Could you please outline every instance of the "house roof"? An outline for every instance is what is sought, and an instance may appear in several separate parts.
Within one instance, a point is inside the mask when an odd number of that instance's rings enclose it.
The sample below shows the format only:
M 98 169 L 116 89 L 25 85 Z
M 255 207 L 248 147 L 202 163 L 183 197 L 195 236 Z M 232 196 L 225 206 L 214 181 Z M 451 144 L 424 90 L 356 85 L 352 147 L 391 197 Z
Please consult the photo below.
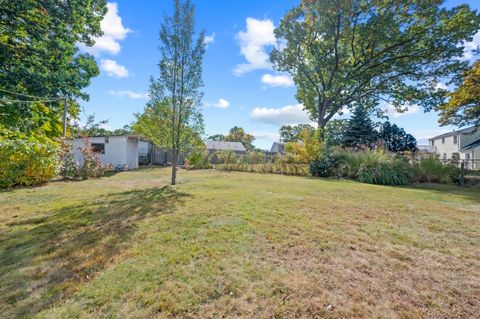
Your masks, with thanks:
M 469 144 L 462 148 L 462 150 L 471 150 L 475 149 L 480 148 L 480 139 L 479 139 L 475 141 L 474 142 Z
M 433 140 L 441 138 L 443 138 L 455 135 L 461 133 L 459 134 L 469 133 L 474 130 L 475 130 L 475 127 L 467 127 L 469 128 L 461 129 L 459 130 L 446 133 L 427 139 L 429 140 Z
M 246 151 L 246 150 L 244 146 L 241 142 L 234 142 L 216 141 L 208 140 L 206 146 L 208 150 L 223 150 L 242 151 Z

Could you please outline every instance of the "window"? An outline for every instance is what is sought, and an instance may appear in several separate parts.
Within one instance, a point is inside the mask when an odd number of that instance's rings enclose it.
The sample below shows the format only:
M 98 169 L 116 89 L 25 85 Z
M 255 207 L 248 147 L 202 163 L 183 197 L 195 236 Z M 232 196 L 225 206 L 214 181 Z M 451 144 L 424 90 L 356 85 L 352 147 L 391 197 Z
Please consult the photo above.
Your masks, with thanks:
M 443 136 L 442 140 L 442 144 L 445 144 L 445 138 Z
M 97 153 L 105 154 L 105 144 L 103 143 L 92 143 L 91 146 L 94 152 Z
M 455 135 L 453 137 L 453 144 L 458 144 L 458 137 L 459 136 Z
M 465 157 L 466 161 L 469 161 L 470 159 L 470 154 L 468 153 L 467 152 Z
M 431 140 L 431 145 L 434 146 L 434 140 Z
M 445 153 L 443 153 L 443 160 L 447 160 L 447 154 Z

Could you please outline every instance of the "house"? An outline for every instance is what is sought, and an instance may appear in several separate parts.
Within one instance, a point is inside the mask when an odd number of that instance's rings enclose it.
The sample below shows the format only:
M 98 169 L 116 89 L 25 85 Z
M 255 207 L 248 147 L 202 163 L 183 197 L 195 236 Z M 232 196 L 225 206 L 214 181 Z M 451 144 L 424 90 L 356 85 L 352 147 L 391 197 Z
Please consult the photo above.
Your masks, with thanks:
M 115 168 L 118 166 L 122 168 L 126 166 L 129 169 L 133 169 L 138 168 L 139 162 L 139 137 L 132 135 L 125 135 L 123 136 L 112 136 L 88 137 L 89 143 L 95 152 L 99 154 L 101 162 L 106 165 L 111 164 Z M 78 138 L 73 141 L 73 146 L 72 150 L 75 159 L 80 165 L 83 161 L 83 156 L 80 150 L 84 145 L 84 138 Z
M 450 160 L 464 160 L 468 168 L 473 169 L 480 169 L 480 129 L 475 129 L 473 126 L 468 128 L 443 134 L 442 134 L 429 139 L 429 152 L 437 154 L 441 160 L 447 161 Z
M 218 151 L 225 151 L 229 150 L 234 152 L 238 154 L 242 154 L 246 152 L 246 148 L 244 146 L 241 142 L 234 142 L 216 141 L 208 140 L 206 144 L 206 147 L 209 152 L 210 153 L 214 153 Z
M 284 152 L 284 147 L 285 143 L 279 142 L 273 142 L 273 143 L 270 150 L 271 153 L 278 153 L 283 154 Z

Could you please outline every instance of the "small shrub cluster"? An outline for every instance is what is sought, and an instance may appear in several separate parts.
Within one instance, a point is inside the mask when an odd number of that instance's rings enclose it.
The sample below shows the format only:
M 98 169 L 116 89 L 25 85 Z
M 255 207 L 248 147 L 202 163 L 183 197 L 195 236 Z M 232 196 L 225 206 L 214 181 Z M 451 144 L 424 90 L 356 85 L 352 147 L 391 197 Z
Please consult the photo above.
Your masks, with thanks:
M 185 160 L 186 168 L 189 169 L 206 169 L 211 168 L 211 162 L 210 164 L 211 159 L 208 152 L 205 148 L 198 148 L 190 151 L 187 156 Z
M 332 150 L 323 152 L 321 156 L 310 164 L 310 171 L 313 176 L 348 178 L 356 180 L 363 183 L 387 185 L 404 185 L 416 182 L 429 182 L 452 183 L 459 177 L 459 169 L 452 165 L 444 165 L 435 156 L 429 155 L 414 157 L 409 157 L 393 153 L 385 152 L 381 150 L 361 151 L 353 151 L 341 149 L 334 149 Z
M 58 143 L 47 141 L 43 142 L 25 139 L 2 139 L 0 142 L 0 187 L 10 187 L 18 185 L 22 185 L 29 186 L 44 183 L 55 177 L 58 171 L 59 163 L 58 156 L 59 147 Z
M 308 165 L 304 164 L 279 164 L 273 163 L 253 164 L 236 163 L 232 164 L 218 164 L 214 166 L 216 170 L 228 171 L 232 171 L 249 172 L 258 173 L 279 174 L 290 175 L 305 176 L 309 175 L 309 169 Z
M 62 142 L 61 157 L 61 163 L 60 174 L 65 179 L 73 178 L 74 179 L 83 179 L 101 177 L 107 170 L 111 170 L 111 167 L 102 164 L 99 157 L 99 154 L 94 152 L 93 148 L 90 145 L 89 138 L 84 138 L 83 142 L 83 146 L 79 149 L 83 157 L 83 161 L 79 166 L 73 157 L 71 144 L 67 142 Z

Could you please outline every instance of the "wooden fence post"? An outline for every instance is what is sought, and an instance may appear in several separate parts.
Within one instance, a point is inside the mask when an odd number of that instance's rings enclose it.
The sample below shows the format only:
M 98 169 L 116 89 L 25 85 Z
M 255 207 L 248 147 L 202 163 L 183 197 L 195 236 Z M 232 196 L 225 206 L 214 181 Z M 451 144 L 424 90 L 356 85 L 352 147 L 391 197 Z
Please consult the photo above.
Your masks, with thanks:
M 461 169 L 460 182 L 460 186 L 462 186 L 463 188 L 464 184 L 464 173 L 465 165 L 464 160 L 462 160 L 461 165 Z

